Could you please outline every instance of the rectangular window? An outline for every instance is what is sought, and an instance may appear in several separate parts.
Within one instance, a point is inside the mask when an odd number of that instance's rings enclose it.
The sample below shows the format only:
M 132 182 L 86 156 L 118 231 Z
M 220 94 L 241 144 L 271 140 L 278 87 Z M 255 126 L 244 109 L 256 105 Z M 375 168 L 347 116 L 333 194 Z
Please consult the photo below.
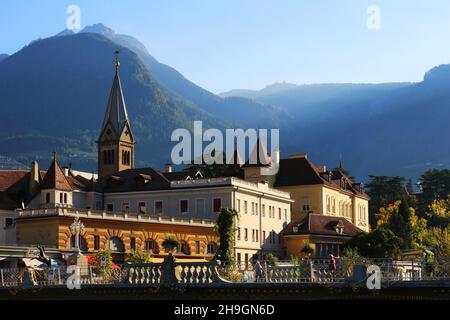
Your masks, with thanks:
M 252 215 L 255 215 L 255 204 L 253 201 L 251 204 L 252 207 L 251 212 Z
M 237 240 L 241 240 L 241 229 L 239 226 L 237 229 Z
M 95 235 L 94 238 L 94 250 L 99 250 L 100 248 L 100 237 L 97 235 Z
M 255 242 L 255 231 L 256 230 L 252 229 L 252 242 Z
M 287 209 L 284 209 L 284 220 L 287 221 L 288 220 L 287 215 Z
M 244 240 L 247 241 L 248 241 L 248 230 L 246 227 L 244 230 Z
M 278 208 L 278 212 L 279 220 L 283 219 L 282 218 L 282 213 L 281 208 Z
M 255 241 L 258 242 L 259 242 L 259 234 L 258 236 L 259 230 L 255 230 Z
M 163 202 L 161 201 L 155 201 L 155 214 L 157 215 L 161 215 L 163 212 Z
M 146 214 L 147 212 L 146 206 L 146 202 L 139 202 L 138 205 L 138 210 L 140 214 Z
M 249 257 L 248 253 L 245 253 L 245 262 L 246 268 L 249 262 Z
M 130 206 L 128 202 L 123 202 L 122 205 L 122 210 L 124 213 L 128 213 L 130 208 Z
M 258 215 L 258 203 L 255 203 L 255 215 Z
M 180 212 L 183 213 L 187 213 L 188 211 L 188 200 L 180 200 Z
M 262 217 L 265 217 L 265 204 L 262 204 L 262 209 L 261 207 L 262 211 Z
M 200 243 L 199 241 L 195 241 L 195 246 L 196 254 L 200 254 Z
M 237 253 L 237 261 L 239 265 L 241 262 L 241 253 Z
M 136 244 L 135 237 L 131 237 L 130 240 L 130 249 L 132 250 L 136 250 Z
M 5 218 L 4 223 L 4 227 L 7 228 L 13 225 L 14 219 L 12 218 Z
M 220 210 L 222 206 L 221 202 L 221 198 L 214 198 L 213 201 L 213 208 L 214 212 L 220 212 Z
M 240 199 L 237 199 L 236 202 L 236 210 L 239 214 L 241 212 L 241 208 L 240 203 L 241 205 Z
M 108 204 L 106 206 L 106 210 L 109 212 L 115 211 L 114 210 L 113 204 Z
M 302 210 L 303 212 L 307 212 L 311 211 L 310 208 L 310 202 L 309 198 L 304 198 L 302 201 Z
M 244 213 L 247 214 L 248 212 L 248 202 L 246 201 L 244 201 Z
M 262 234 L 262 243 L 265 244 L 266 235 L 266 231 L 263 231 Z

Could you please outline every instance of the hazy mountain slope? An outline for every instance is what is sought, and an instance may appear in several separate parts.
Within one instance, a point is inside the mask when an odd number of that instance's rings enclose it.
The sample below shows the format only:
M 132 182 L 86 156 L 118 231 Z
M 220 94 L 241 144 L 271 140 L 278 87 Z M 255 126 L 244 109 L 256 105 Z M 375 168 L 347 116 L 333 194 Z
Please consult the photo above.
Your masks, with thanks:
M 283 126 L 285 127 L 289 125 L 287 120 L 290 116 L 285 112 L 279 109 L 266 104 L 239 97 L 235 97 L 224 99 L 198 86 L 187 79 L 179 72 L 173 68 L 164 64 L 160 63 L 151 55 L 143 44 L 133 37 L 128 35 L 117 34 L 111 29 L 106 27 L 102 24 L 97 24 L 84 28 L 81 32 L 97 33 L 101 34 L 115 42 L 133 51 L 138 55 L 150 72 L 153 77 L 163 86 L 174 94 L 179 96 L 191 102 L 199 107 L 215 116 L 239 126 L 259 128 L 270 128 Z
M 83 168 L 95 169 L 96 165 L 95 141 L 102 122 L 114 73 L 112 52 L 119 46 L 101 35 L 86 33 L 80 34 L 54 37 L 34 42 L 0 63 L 0 89 L 2 117 L 0 119 L 0 155 L 12 155 L 26 163 L 35 157 L 47 159 L 51 158 L 53 150 L 57 150 L 66 161 L 71 161 Z M 122 47 L 120 73 L 128 110 L 138 144 L 136 158 L 140 160 L 137 164 L 152 163 L 161 164 L 169 160 L 171 147 L 170 136 L 173 129 L 192 126 L 192 119 L 204 120 L 206 126 L 222 127 L 222 123 L 194 105 L 170 94 L 155 81 L 135 53 Z

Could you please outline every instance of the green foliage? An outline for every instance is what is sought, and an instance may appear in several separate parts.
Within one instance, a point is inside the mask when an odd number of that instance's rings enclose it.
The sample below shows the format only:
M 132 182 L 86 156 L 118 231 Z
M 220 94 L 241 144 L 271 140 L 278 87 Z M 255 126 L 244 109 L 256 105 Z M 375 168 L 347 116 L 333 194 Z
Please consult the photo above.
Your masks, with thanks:
M 427 230 L 424 235 L 423 240 L 424 245 L 434 253 L 435 257 L 439 260 L 446 260 L 450 259 L 450 227 L 444 228 L 438 227 L 434 227 Z
M 306 241 L 302 249 L 301 248 L 301 252 L 305 254 L 305 255 L 309 257 L 314 251 L 314 250 L 309 242 L 310 241 Z
M 171 251 L 177 249 L 179 249 L 180 245 L 179 241 L 173 236 L 168 236 L 163 240 L 162 245 L 165 249 Z
M 152 255 L 151 253 L 140 250 L 132 250 L 128 255 L 128 262 L 132 264 L 136 264 L 149 263 L 151 262 Z
M 110 274 L 112 270 L 113 261 L 112 256 L 112 252 L 111 250 L 107 250 L 101 249 L 94 253 L 89 262 L 89 266 L 90 265 L 95 268 L 94 269 L 94 273 L 95 272 L 99 274 Z M 104 267 L 101 266 L 101 259 L 103 256 L 106 257 L 106 266 Z
M 366 193 L 370 196 L 369 207 L 369 221 L 372 226 L 376 226 L 376 215 L 382 207 L 386 207 L 398 200 L 402 199 L 405 192 L 405 177 L 395 176 L 392 177 L 388 176 L 375 176 L 371 175 L 369 181 L 366 185 Z
M 278 257 L 277 257 L 271 253 L 270 253 L 266 254 L 266 255 L 264 259 L 266 261 L 270 264 L 275 266 L 278 265 L 279 260 Z
M 435 201 L 443 200 L 447 200 L 449 196 L 450 192 L 450 169 L 437 170 L 439 169 L 433 169 L 428 171 L 427 171 L 420 177 L 419 181 L 422 191 L 420 195 L 419 201 L 421 210 L 425 211 L 429 205 Z
M 234 253 L 233 249 L 234 245 L 235 229 L 235 222 L 239 219 L 239 215 L 237 211 L 233 209 L 227 208 L 221 208 L 219 215 L 217 219 L 215 229 L 220 239 L 220 243 L 215 255 L 214 258 L 223 262 L 227 264 L 231 264 L 234 259 Z
M 390 229 L 383 227 L 379 227 L 369 233 L 361 233 L 352 238 L 345 244 L 345 248 L 351 248 L 361 254 L 362 256 L 370 258 L 395 258 L 400 251 L 403 241 L 400 237 L 396 236 Z

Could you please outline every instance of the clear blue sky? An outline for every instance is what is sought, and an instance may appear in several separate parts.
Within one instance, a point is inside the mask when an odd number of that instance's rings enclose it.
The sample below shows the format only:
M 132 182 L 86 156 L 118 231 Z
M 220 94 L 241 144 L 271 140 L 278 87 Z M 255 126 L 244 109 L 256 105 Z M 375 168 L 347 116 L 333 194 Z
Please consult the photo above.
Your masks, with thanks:
M 77 4 L 81 9 L 81 27 L 101 22 L 118 32 L 133 35 L 146 45 L 152 55 L 160 61 L 174 67 L 195 83 L 215 93 L 235 88 L 247 88 L 256 89 L 277 81 L 286 81 L 296 83 L 419 81 L 427 70 L 436 65 L 450 62 L 450 0 L 404 0 L 338 0 L 167 0 L 161 1 L 47 0 L 33 1 L 15 0 L 2 3 L 0 10 L 0 53 L 13 53 L 36 38 L 49 37 L 65 28 L 67 16 L 66 9 L 69 4 Z M 377 4 L 381 10 L 381 30 L 369 30 L 365 24 L 369 16 L 366 11 L 370 4 Z

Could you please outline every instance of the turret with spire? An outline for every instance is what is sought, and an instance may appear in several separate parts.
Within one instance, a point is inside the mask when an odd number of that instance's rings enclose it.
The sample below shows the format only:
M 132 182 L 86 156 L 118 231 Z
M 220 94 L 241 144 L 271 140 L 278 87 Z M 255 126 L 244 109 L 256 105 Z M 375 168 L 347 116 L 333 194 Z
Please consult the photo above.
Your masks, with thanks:
M 114 52 L 116 57 L 114 63 L 115 74 L 111 90 L 109 97 L 100 135 L 98 141 L 98 171 L 100 177 L 106 176 L 116 172 L 132 168 L 134 167 L 134 147 L 135 141 L 133 136 L 122 89 L 119 74 L 119 51 Z

